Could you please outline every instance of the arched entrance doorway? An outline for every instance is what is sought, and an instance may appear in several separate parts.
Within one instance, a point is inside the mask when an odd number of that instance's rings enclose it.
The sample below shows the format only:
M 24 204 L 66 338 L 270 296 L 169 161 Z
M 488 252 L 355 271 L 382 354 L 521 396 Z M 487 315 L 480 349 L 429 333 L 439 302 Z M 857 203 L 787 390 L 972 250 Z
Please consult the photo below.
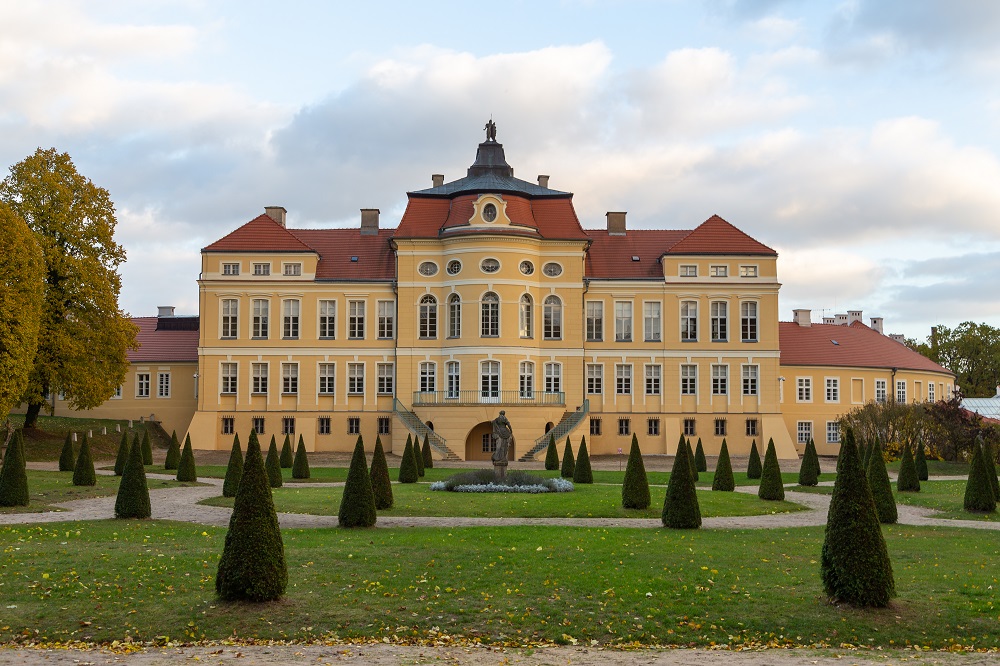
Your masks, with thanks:
M 465 446 L 466 460 L 480 460 L 487 461 L 491 460 L 495 445 L 492 434 L 492 421 L 486 421 L 478 424 L 470 430 Z M 509 460 L 515 460 L 515 451 L 517 447 L 516 436 L 508 451 Z

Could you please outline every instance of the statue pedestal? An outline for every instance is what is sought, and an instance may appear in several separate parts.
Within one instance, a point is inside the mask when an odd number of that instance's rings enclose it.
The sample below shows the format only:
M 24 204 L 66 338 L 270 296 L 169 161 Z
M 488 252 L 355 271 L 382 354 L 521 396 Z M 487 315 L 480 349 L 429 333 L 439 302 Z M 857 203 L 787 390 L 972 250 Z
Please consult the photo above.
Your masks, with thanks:
M 507 472 L 508 462 L 507 460 L 503 460 L 499 461 L 493 461 L 496 481 L 501 483 L 505 481 Z

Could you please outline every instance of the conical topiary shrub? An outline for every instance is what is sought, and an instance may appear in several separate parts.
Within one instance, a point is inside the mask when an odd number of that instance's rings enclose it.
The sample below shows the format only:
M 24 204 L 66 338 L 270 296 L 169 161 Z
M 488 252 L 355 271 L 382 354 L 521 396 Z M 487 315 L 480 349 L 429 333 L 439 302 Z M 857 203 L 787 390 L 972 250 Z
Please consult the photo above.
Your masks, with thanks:
M 630 451 L 622 486 L 622 507 L 628 509 L 647 509 L 651 503 L 650 492 L 647 475 L 636 435 L 633 433 Z
M 131 446 L 126 432 L 123 432 L 118 449 L 114 469 L 115 476 L 122 476 L 128 459 Z
M 785 496 L 779 463 L 776 454 L 776 450 L 773 442 L 773 438 L 769 438 L 768 445 L 765 454 L 758 494 L 761 499 L 771 501 L 779 501 L 784 500 Z
M 2 467 L 0 471 L 0 507 L 27 506 L 29 502 L 29 494 L 23 438 L 20 430 L 16 430 L 11 438 L 4 455 Z M 91 472 L 93 475 L 93 469 L 91 465 Z
M 431 448 L 429 441 L 429 435 L 425 435 L 425 437 L 422 449 L 422 460 L 424 470 L 433 468 L 433 458 Z
M 689 455 L 689 447 L 681 435 L 669 480 L 664 503 L 661 519 L 664 526 L 677 529 L 692 529 L 700 527 L 702 522 L 695 486 L 689 468 L 694 464 Z
M 724 437 L 721 447 L 716 469 L 714 475 L 712 489 L 714 491 L 725 491 L 730 492 L 735 490 L 735 484 L 727 442 Z
M 688 456 L 690 460 L 690 470 L 692 478 L 695 482 L 699 482 L 699 472 L 696 464 L 694 452 L 690 439 L 687 439 L 686 444 Z
M 800 465 L 798 484 L 809 487 L 818 485 L 819 467 L 814 441 L 810 438 L 806 446 Z
M 837 466 L 837 475 L 829 509 L 821 560 L 821 576 L 825 592 L 834 601 L 860 607 L 885 607 L 896 592 L 891 564 L 865 471 L 862 467 L 852 430 L 848 428 L 844 434 Z
M 897 479 L 897 492 L 920 492 L 920 483 L 910 446 L 907 443 L 904 447 L 900 463 L 900 467 Z
M 995 500 L 1000 501 L 1000 481 L 997 476 L 997 471 L 995 457 L 995 446 L 990 443 L 983 443 L 983 452 L 984 464 L 986 468 L 988 477 L 991 483 Z
M 375 499 L 370 474 L 367 466 L 362 437 L 359 435 L 357 440 L 343 493 L 338 515 L 340 526 L 348 528 L 373 526 L 377 519 Z
M 73 481 L 73 486 L 92 486 L 96 485 L 96 476 L 88 438 L 86 433 L 83 438 L 79 454 L 74 468 Z
M 174 470 L 178 469 L 181 454 L 179 442 L 177 438 L 176 431 L 172 431 L 170 444 L 169 444 L 164 463 L 164 470 Z
M 422 477 L 425 475 L 425 471 L 423 463 L 423 458 L 420 445 L 419 437 L 414 439 L 413 446 L 413 453 L 418 473 L 418 477 Z M 425 439 L 428 437 L 425 434 Z
M 142 461 L 144 465 L 153 465 L 152 450 L 149 430 L 147 427 L 143 432 L 143 436 L 141 442 L 141 451 Z
M 223 497 L 235 497 L 238 491 L 239 485 L 243 474 L 244 464 L 244 460 L 238 433 L 235 433 L 223 486 Z
M 177 481 L 184 482 L 197 482 L 197 474 L 195 461 L 189 433 L 185 438 L 185 442 L 183 447 L 178 465 L 178 469 L 176 477 Z
M 867 477 L 873 496 L 879 521 L 885 524 L 895 524 L 898 519 L 898 514 L 880 443 L 877 439 L 873 444 L 867 473 Z
M 879 440 L 875 439 L 874 440 L 865 444 L 863 451 L 862 463 L 867 475 L 867 471 L 871 465 L 872 456 L 879 444 Z
M 559 458 L 554 436 L 550 433 L 549 443 L 546 450 L 545 465 L 545 469 L 550 471 L 559 470 Z
M 293 462 L 292 471 L 292 477 L 295 479 L 309 479 L 311 474 L 307 454 L 302 435 L 299 435 L 297 447 Z
M 275 438 L 272 434 L 268 451 L 265 462 L 265 468 L 271 488 L 281 487 L 283 483 L 279 455 Z
M 413 450 L 412 436 L 408 434 L 402 457 L 398 474 L 398 481 L 401 483 L 415 483 L 419 480 L 419 475 Z
M 700 436 L 697 441 L 697 445 L 695 451 L 695 465 L 698 472 L 707 472 L 707 462 Z
M 72 443 L 72 436 L 70 432 L 67 433 L 61 453 L 59 461 L 59 472 L 70 471 L 74 470 L 75 460 L 75 454 Z
M 573 477 L 573 482 L 577 484 L 593 484 L 593 476 L 585 436 L 581 439 L 581 443 L 577 457 Z
M 118 489 L 115 506 L 115 517 L 119 519 L 128 519 L 133 518 L 142 519 L 151 518 L 151 505 L 144 466 L 143 453 L 142 447 L 132 447 Z
M 574 478 L 575 466 L 575 460 L 569 436 L 567 438 L 564 450 L 563 458 L 561 466 L 561 478 Z
M 928 466 L 927 466 L 925 446 L 923 441 L 920 441 L 918 445 L 914 461 L 917 471 L 918 479 L 921 481 L 927 481 L 929 478 Z
M 380 510 L 386 510 L 392 508 L 394 501 L 388 467 L 380 437 L 377 436 L 370 471 L 371 482 L 375 500 L 375 509 Z
M 284 438 L 282 447 L 280 453 L 279 460 L 280 468 L 287 469 L 293 468 L 294 458 L 289 435 L 286 433 Z
M 760 456 L 756 446 L 756 442 L 755 438 L 752 442 L 751 450 L 749 455 L 747 471 L 747 479 L 761 479 L 762 467 Z
M 996 511 L 996 498 L 993 493 L 984 459 L 982 448 L 978 442 L 973 446 L 973 454 L 970 463 L 970 470 L 964 498 L 964 509 L 969 512 L 984 513 L 991 513 Z
M 251 430 L 242 478 L 235 500 L 216 577 L 216 592 L 223 600 L 244 600 L 260 602 L 278 599 L 284 593 L 287 583 L 287 571 L 280 529 L 256 432 Z

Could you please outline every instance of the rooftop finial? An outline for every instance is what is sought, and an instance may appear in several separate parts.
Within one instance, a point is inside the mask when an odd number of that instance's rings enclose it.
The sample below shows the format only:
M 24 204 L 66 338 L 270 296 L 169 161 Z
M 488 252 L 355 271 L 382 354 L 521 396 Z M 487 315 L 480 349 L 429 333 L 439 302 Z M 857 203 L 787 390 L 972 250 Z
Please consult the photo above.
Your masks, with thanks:
M 487 137 L 487 142 L 496 142 L 496 125 L 491 117 L 484 129 L 485 129 Z

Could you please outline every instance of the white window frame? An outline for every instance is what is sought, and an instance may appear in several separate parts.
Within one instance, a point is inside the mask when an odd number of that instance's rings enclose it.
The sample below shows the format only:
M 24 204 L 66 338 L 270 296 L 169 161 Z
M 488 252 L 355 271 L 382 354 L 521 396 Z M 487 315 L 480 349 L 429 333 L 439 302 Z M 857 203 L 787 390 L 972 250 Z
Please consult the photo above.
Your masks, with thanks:
M 644 342 L 662 342 L 662 301 L 643 301 Z
M 591 300 L 585 302 L 586 328 L 585 333 L 587 342 L 603 342 L 604 302 L 599 300 Z
M 812 377 L 796 377 L 796 403 L 810 403 L 813 401 L 812 392 Z
M 681 364 L 679 376 L 680 378 L 680 395 L 697 395 L 698 387 L 698 368 L 697 364 Z
M 365 374 L 366 370 L 364 362 L 349 362 L 347 365 L 347 391 L 348 395 L 364 395 L 365 387 Z
M 796 425 L 796 431 L 797 435 L 796 442 L 799 444 L 808 444 L 809 440 L 813 437 L 813 421 L 798 421 Z
M 282 299 L 282 339 L 286 339 L 290 340 L 299 339 L 301 303 L 300 299 Z
M 422 393 L 432 393 L 436 391 L 436 385 L 437 363 L 433 361 L 423 361 L 418 364 L 418 391 Z
M 361 340 L 365 339 L 366 311 L 366 300 L 348 300 L 348 339 L 352 339 Z
M 254 262 L 252 265 L 252 272 L 254 276 L 269 276 L 271 273 L 271 264 L 268 262 Z
M 250 388 L 251 395 L 267 395 L 269 390 L 269 364 L 266 362 L 255 362 L 251 364 L 251 384 Z
M 157 373 L 157 398 L 165 398 L 169 399 L 171 396 L 171 373 L 168 371 L 161 371 Z
M 558 362 L 546 362 L 544 365 L 544 377 L 545 393 L 561 393 L 562 364 Z
M 645 382 L 645 395 L 656 396 L 661 395 L 662 389 L 662 364 L 645 364 L 644 368 Z
M 907 397 L 907 384 L 906 380 L 896 380 L 895 385 L 895 390 L 896 402 L 900 404 L 905 404 Z
M 481 296 L 480 309 L 480 337 L 485 338 L 495 338 L 499 337 L 501 328 L 500 319 L 500 307 L 501 301 L 499 295 L 492 291 L 488 291 Z
M 220 314 L 221 312 L 221 333 L 220 337 L 223 339 L 238 339 L 239 331 L 239 299 L 233 298 L 225 298 L 221 300 Z
M 729 302 L 722 300 L 715 300 L 710 303 L 710 330 L 712 342 L 728 342 L 728 322 Z
M 296 277 L 302 275 L 302 262 L 287 262 L 282 264 L 282 275 L 289 277 Z
M 535 391 L 535 363 L 530 361 L 521 361 L 519 364 L 519 395 L 521 399 L 533 399 Z
M 709 270 L 709 276 L 715 278 L 728 278 L 728 265 L 710 265 Z
M 530 294 L 524 293 L 519 300 L 519 333 L 521 338 L 529 339 L 533 338 L 533 300 Z
M 395 335 L 395 302 L 391 300 L 377 300 L 377 335 L 378 339 L 394 339 Z M 435 298 L 435 334 L 436 332 L 436 309 L 437 302 Z
M 616 395 L 632 395 L 633 365 L 629 363 L 615 363 L 615 391 Z
M 729 381 L 729 364 L 712 364 L 712 395 L 721 396 L 728 395 Z
M 678 271 L 678 277 L 698 277 L 698 266 L 689 264 L 680 264 Z
M 552 294 L 544 299 L 543 306 L 543 340 L 562 340 L 563 311 L 563 305 L 562 300 L 557 296 Z
M 874 398 L 875 402 L 884 404 L 887 400 L 887 380 L 883 379 L 875 379 L 874 384 L 875 397 Z
M 331 340 L 336 339 L 336 319 L 337 301 L 333 299 L 321 299 L 318 303 L 318 337 L 325 340 L 327 339 Z
M 317 369 L 317 394 L 323 396 L 332 396 L 336 394 L 336 364 L 333 362 L 319 362 Z
M 394 381 L 394 364 L 390 362 L 380 362 L 376 364 L 376 391 L 377 395 L 394 395 L 395 382 Z
M 240 262 L 222 262 L 222 275 L 229 276 L 236 276 L 240 274 Z
M 135 397 L 144 399 L 151 397 L 151 376 L 149 372 L 136 372 Z
M 599 395 L 603 394 L 603 364 L 595 363 L 588 363 L 586 366 L 586 393 L 589 395 Z
M 499 361 L 491 359 L 481 360 L 479 364 L 480 383 L 479 381 L 480 395 L 480 399 L 488 401 L 498 401 L 501 395 L 500 391 L 502 386 L 501 365 Z
M 841 435 L 839 423 L 838 421 L 827 421 L 827 427 L 826 440 L 828 444 L 839 444 L 841 441 Z
M 633 342 L 633 305 L 632 301 L 615 301 L 615 342 Z
M 419 298 L 418 307 L 418 339 L 425 340 L 430 340 L 437 339 L 438 319 L 438 301 L 436 297 L 431 294 L 425 294 Z M 380 335 L 381 333 L 381 315 L 380 317 Z
M 282 395 L 298 395 L 299 387 L 299 364 L 296 362 L 286 362 L 281 363 L 282 383 Z
M 838 377 L 825 377 L 825 403 L 840 403 L 840 382 Z
M 742 367 L 742 392 L 744 396 L 757 396 L 759 393 L 759 364 L 744 364 Z
M 929 381 L 927 385 L 927 401 L 932 403 L 935 402 L 936 393 L 935 382 Z
M 755 301 L 741 301 L 740 306 L 741 341 L 746 343 L 759 341 L 759 302 Z
M 446 398 L 451 399 L 456 399 L 460 398 L 461 384 L 461 365 L 459 361 L 452 360 L 446 362 Z
M 759 269 L 757 265 L 739 265 L 739 273 L 741 278 L 755 278 L 759 277 Z
M 686 300 L 680 302 L 680 338 L 681 342 L 698 342 L 698 301 Z
M 461 332 L 462 304 L 460 295 L 456 293 L 452 293 L 448 298 L 448 315 L 449 319 L 448 324 L 448 338 L 461 338 Z
M 251 300 L 252 312 L 252 326 L 251 337 L 254 339 L 269 339 L 269 322 L 270 300 L 266 298 L 255 298 Z

